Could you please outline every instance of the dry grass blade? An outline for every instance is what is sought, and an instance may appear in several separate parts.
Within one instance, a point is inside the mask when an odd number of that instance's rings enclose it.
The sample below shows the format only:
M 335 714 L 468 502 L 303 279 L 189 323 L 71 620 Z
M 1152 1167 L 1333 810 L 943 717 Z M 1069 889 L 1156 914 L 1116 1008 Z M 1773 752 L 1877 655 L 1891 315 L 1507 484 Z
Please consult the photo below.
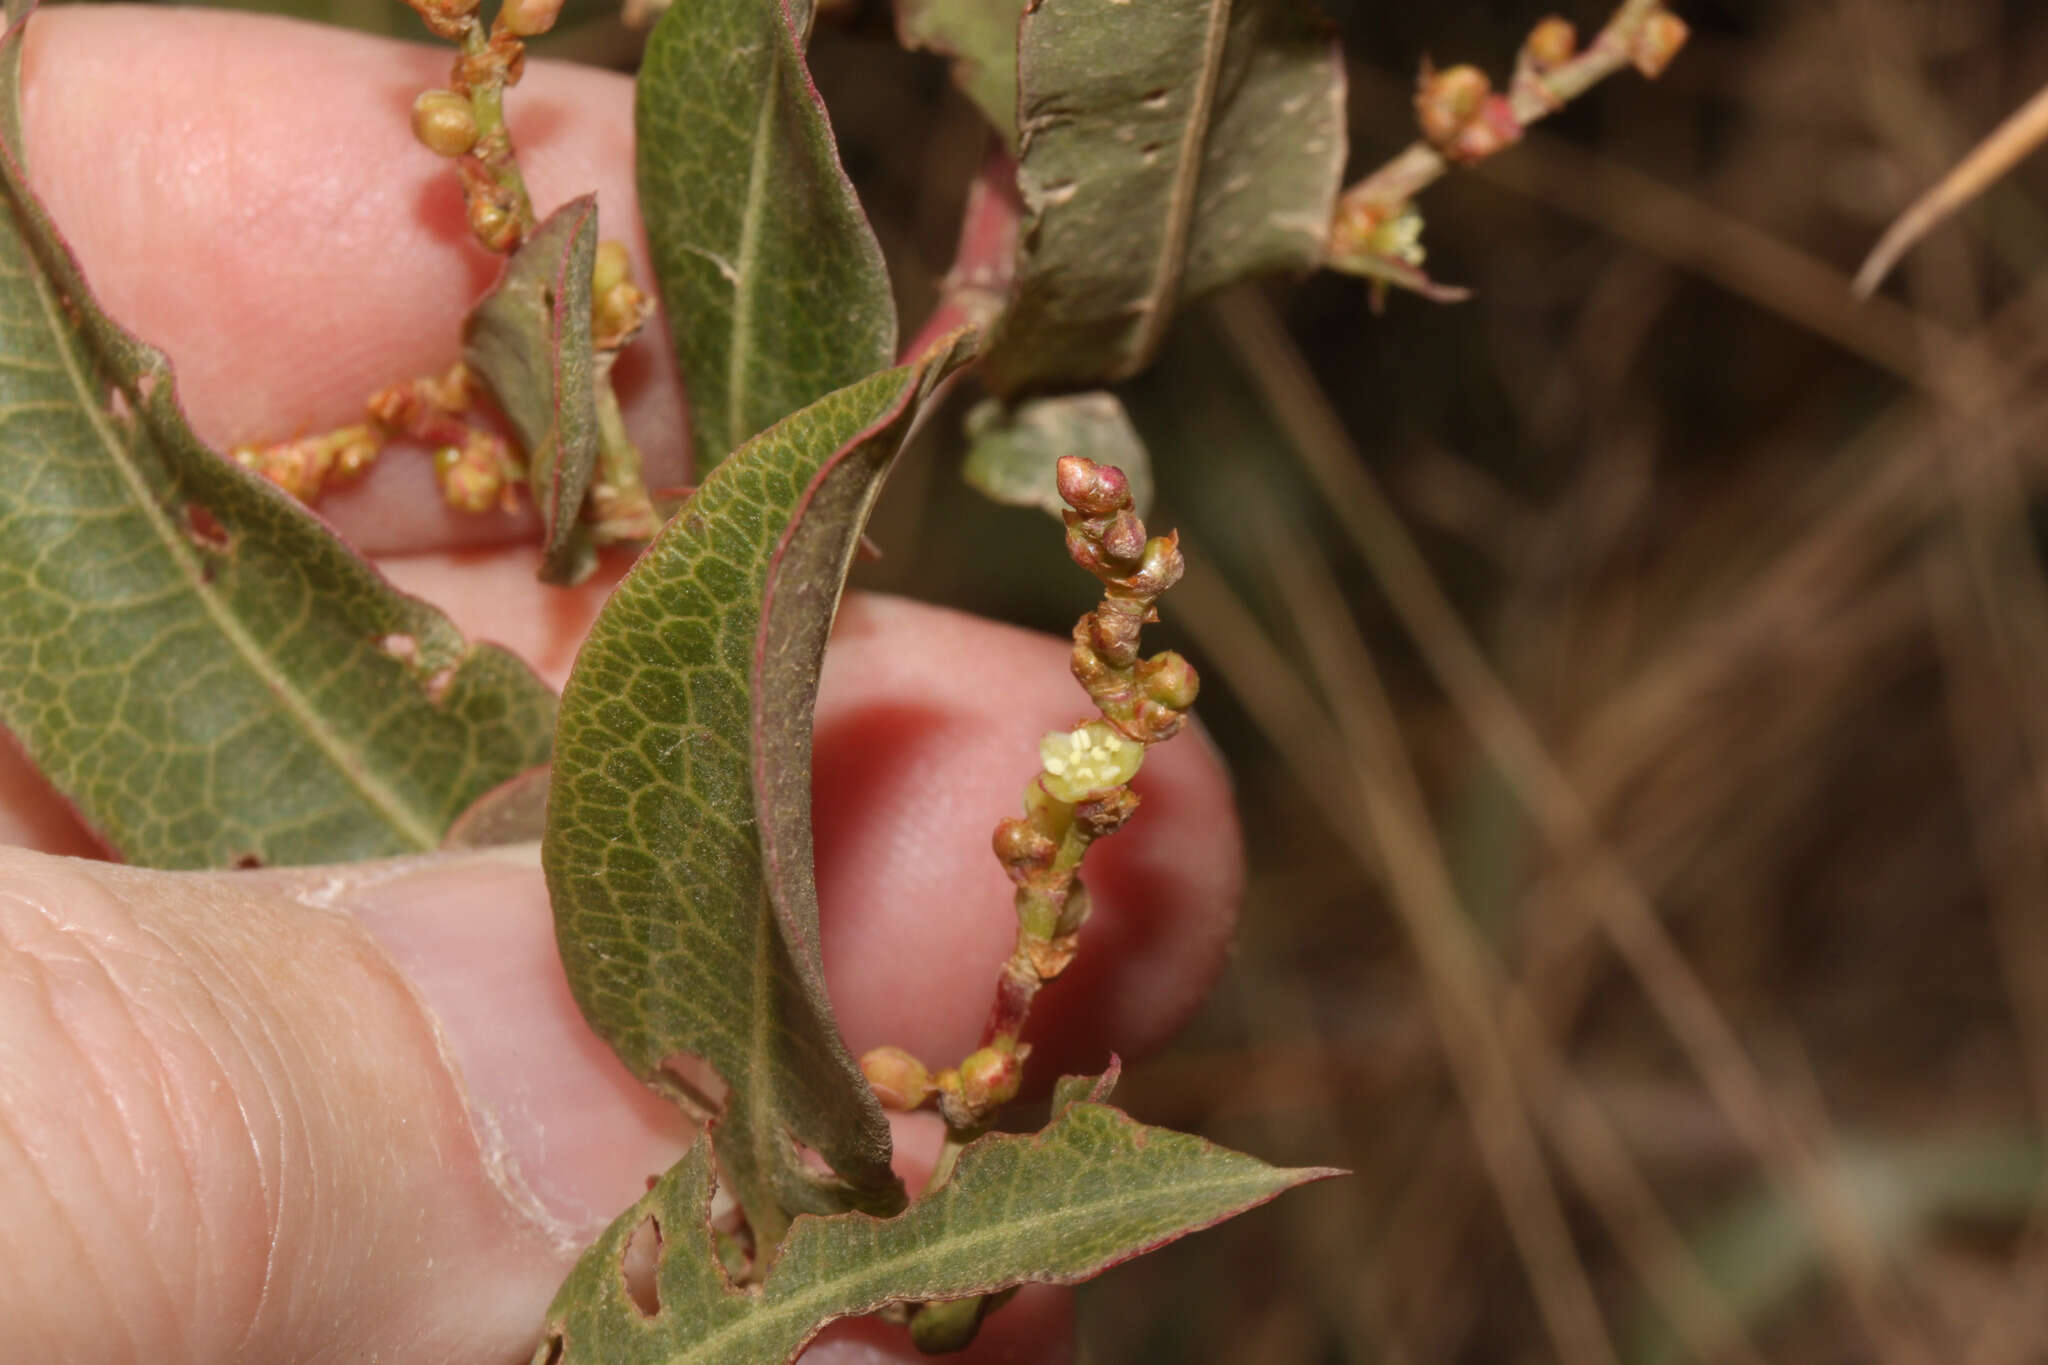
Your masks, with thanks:
M 1455 959 L 1473 974 L 1470 992 L 1491 1002 L 1481 1026 L 1506 1053 L 1529 1104 L 1580 1189 L 1596 1207 L 1618 1245 L 1696 1360 L 1762 1363 L 1741 1322 L 1704 1274 L 1598 1104 L 1578 1082 L 1522 992 L 1511 984 L 1453 893 L 1450 870 L 1381 679 L 1326 561 L 1304 550 L 1299 537 L 1283 534 L 1268 521 L 1259 529 L 1263 558 L 1271 567 L 1335 718 L 1361 787 L 1384 783 L 1407 828 L 1378 830 L 1384 858 L 1387 839 L 1399 837 L 1433 865 L 1429 882 L 1447 894 L 1398 906 L 1412 931 L 1456 939 Z
M 1889 1271 L 1860 1214 L 1830 1176 L 1814 1140 L 1782 1112 L 1730 1024 L 1668 933 L 1646 895 L 1601 836 L 1581 798 L 1465 628 L 1395 510 L 1378 486 L 1264 295 L 1241 288 L 1221 296 L 1213 307 L 1226 337 L 1432 672 L 1560 860 L 1582 862 L 1593 875 L 1593 890 L 1584 907 L 1625 964 L 1747 1148 L 1808 1217 L 1872 1345 L 1889 1361 L 1920 1361 L 1929 1355 L 1890 1301 Z
M 1901 258 L 1938 225 L 1983 193 L 2048 139 L 2048 87 L 2044 87 L 1982 140 L 1938 182 L 1905 210 L 1888 228 L 1856 274 L 1852 288 L 1859 297 L 1870 298 Z
M 1255 714 L 1361 860 L 1382 870 L 1419 958 L 1450 1071 L 1469 1116 L 1471 1132 L 1514 1238 L 1545 1324 L 1561 1359 L 1593 1365 L 1618 1360 L 1520 1097 L 1472 944 L 1456 930 L 1463 917 L 1442 860 L 1428 855 L 1435 839 L 1407 796 L 1390 785 L 1389 767 L 1329 763 L 1328 716 L 1222 579 L 1196 565 L 1175 591 L 1182 613 L 1246 706 Z

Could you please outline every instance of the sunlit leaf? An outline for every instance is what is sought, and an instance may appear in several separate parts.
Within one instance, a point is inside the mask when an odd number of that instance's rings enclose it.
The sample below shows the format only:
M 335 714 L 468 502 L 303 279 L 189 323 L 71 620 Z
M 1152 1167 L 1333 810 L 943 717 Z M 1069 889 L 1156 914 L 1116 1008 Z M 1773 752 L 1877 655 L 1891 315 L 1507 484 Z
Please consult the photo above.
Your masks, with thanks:
M 1039 508 L 1059 517 L 1067 507 L 1057 489 L 1057 462 L 1064 455 L 1078 455 L 1120 468 L 1127 478 L 1140 515 L 1148 514 L 1154 489 L 1149 454 L 1117 397 L 1102 390 L 1077 394 L 1024 400 L 1009 407 L 994 399 L 979 405 L 967 418 L 968 449 L 962 472 L 967 481 L 997 503 Z
M 615 591 L 581 650 L 564 695 L 544 854 L 564 964 L 582 1011 L 638 1076 L 659 1081 L 665 1060 L 686 1053 L 706 1059 L 730 1086 L 720 1150 L 751 1219 L 771 1241 L 783 1210 L 837 1210 L 855 1199 L 886 1203 L 901 1192 L 888 1168 L 889 1136 L 880 1111 L 834 1028 L 820 964 L 810 821 L 810 727 L 824 642 L 869 508 L 926 387 L 964 354 L 953 345 L 918 363 L 884 372 L 829 395 L 763 433 L 714 471 Z M 829 1188 L 800 1158 L 797 1141 L 818 1152 L 847 1185 Z
M 490 387 L 528 453 L 531 490 L 543 524 L 542 580 L 565 584 L 581 581 L 595 568 L 597 551 L 581 511 L 597 460 L 599 440 L 591 318 L 592 273 L 597 237 L 596 197 L 586 195 L 562 207 L 540 226 L 507 262 L 500 277 L 472 311 L 464 327 L 464 360 Z
M 894 306 L 879 246 L 841 167 L 823 106 L 810 82 L 796 34 L 776 0 L 689 0 L 669 8 L 650 37 L 636 92 L 637 161 L 641 211 L 689 403 L 699 475 L 752 436 L 811 401 L 890 365 L 897 335 Z
M 159 866 L 314 863 L 433 849 L 454 817 L 489 788 L 548 759 L 553 695 L 512 655 L 467 642 L 438 611 L 395 590 L 287 495 L 203 447 L 183 419 L 168 361 L 105 316 L 28 186 L 18 159 L 18 32 L 0 55 L 0 471 L 0 717 L 39 767 L 124 858 Z
M 1004 393 L 1037 387 L 1097 385 L 1133 374 L 1153 356 L 1177 303 L 1247 275 L 1313 268 L 1322 260 L 1345 152 L 1342 70 L 1334 40 L 1293 0 L 1041 0 L 1023 17 L 1019 54 L 1020 183 L 1026 214 L 1015 300 L 992 344 L 987 370 L 991 386 Z
M 876 1311 L 895 1301 L 957 1299 L 1027 1282 L 1072 1283 L 1271 1199 L 1289 1188 L 1336 1172 L 1278 1169 L 1190 1136 L 1142 1126 L 1105 1104 L 1071 1103 L 1040 1134 L 986 1136 L 966 1149 L 946 1186 L 887 1221 L 860 1214 L 798 1219 L 758 1291 L 734 1291 L 716 1264 L 707 1220 L 713 1169 L 703 1140 L 591 1247 L 556 1297 L 537 1362 L 558 1348 L 561 1365 L 767 1365 L 791 1359 L 829 1320 Z M 649 1317 L 630 1299 L 620 1265 L 628 1239 L 650 1217 L 660 1233 L 656 1312 Z

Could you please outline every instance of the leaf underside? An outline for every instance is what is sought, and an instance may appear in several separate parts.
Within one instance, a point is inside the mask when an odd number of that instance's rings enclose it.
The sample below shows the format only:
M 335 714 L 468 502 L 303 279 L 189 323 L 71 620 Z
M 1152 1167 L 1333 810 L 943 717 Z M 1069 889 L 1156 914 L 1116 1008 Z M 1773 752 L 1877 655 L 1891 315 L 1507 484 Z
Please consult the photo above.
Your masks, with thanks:
M 555 1298 L 537 1362 L 559 1347 L 561 1365 L 760 1365 L 788 1361 L 832 1319 L 873 1312 L 893 1302 L 942 1300 L 983 1294 L 1026 1282 L 1072 1283 L 1271 1199 L 1287 1189 L 1337 1172 L 1278 1169 L 1190 1136 L 1142 1126 L 1100 1102 L 1075 1102 L 1036 1135 L 988 1135 L 965 1150 L 948 1185 L 887 1221 L 856 1213 L 797 1220 L 758 1291 L 732 1290 L 716 1264 L 707 1219 L 714 1172 L 703 1140 L 592 1245 Z M 648 1217 L 660 1231 L 660 1257 L 655 1271 L 658 1311 L 647 1316 L 629 1299 L 620 1265 L 627 1242 Z
M 585 196 L 568 203 L 549 217 L 507 261 L 499 278 L 471 312 L 464 325 L 464 360 L 489 386 L 529 454 L 529 483 L 543 526 L 541 579 L 562 585 L 582 581 L 596 566 L 594 539 L 581 515 L 598 457 L 599 436 L 591 323 L 591 297 L 598 217 L 595 196 Z
M 1064 455 L 1077 455 L 1120 468 L 1127 477 L 1138 514 L 1149 515 L 1153 493 L 1153 479 L 1148 451 L 1117 396 L 1103 390 L 1025 400 L 1009 407 L 991 399 L 978 406 L 967 418 L 968 448 L 962 470 L 968 483 L 999 504 L 1040 508 L 1061 520 L 1067 507 L 1057 488 L 1057 462 Z
M 165 868 L 353 860 L 434 848 L 453 818 L 487 789 L 548 759 L 553 694 L 513 655 L 467 642 L 439 611 L 394 589 L 288 496 L 204 447 L 185 423 L 167 359 L 105 317 L 27 183 L 18 152 L 19 29 L 0 55 L 0 524 L 0 722 L 115 851 L 133 861 Z
M 1127 377 L 1151 360 L 1176 304 L 1245 276 L 1313 268 L 1323 256 L 1345 152 L 1342 70 L 1336 44 L 1295 0 L 1041 0 L 1023 18 L 1019 42 L 1020 187 L 1026 209 L 1016 292 L 988 355 L 987 378 L 995 391 L 1091 386 Z
M 843 171 L 822 103 L 813 89 L 790 18 L 776 0 L 690 0 L 672 5 L 654 29 L 636 85 L 637 170 L 642 216 L 688 399 L 697 470 L 700 476 L 749 438 L 806 404 L 890 365 L 896 340 L 895 308 L 879 246 Z
M 707 1060 L 730 1086 L 719 1152 L 757 1229 L 777 1227 L 779 1210 L 835 1211 L 856 1202 L 884 1207 L 900 1200 L 882 1114 L 835 1030 L 820 966 L 810 824 L 810 735 L 817 676 L 831 620 L 871 502 L 928 385 L 962 357 L 943 347 L 932 360 L 884 372 L 827 396 L 760 435 L 714 472 L 616 590 L 585 642 L 565 691 L 543 853 L 565 968 L 584 1015 L 640 1077 L 657 1081 L 664 1061 L 685 1053 Z M 816 1150 L 846 1184 L 827 1185 L 806 1166 L 791 1139 Z

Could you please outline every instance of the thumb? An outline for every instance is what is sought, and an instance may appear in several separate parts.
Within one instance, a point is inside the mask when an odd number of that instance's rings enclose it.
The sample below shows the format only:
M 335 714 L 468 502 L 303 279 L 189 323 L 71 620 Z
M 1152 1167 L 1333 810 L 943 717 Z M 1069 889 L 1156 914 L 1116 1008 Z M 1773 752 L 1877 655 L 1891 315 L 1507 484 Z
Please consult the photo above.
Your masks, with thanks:
M 126 1361 L 518 1361 L 529 1352 L 544 1308 L 582 1242 L 679 1154 L 686 1135 L 675 1115 L 636 1084 L 580 1022 L 555 960 L 544 890 L 530 849 L 258 875 L 163 874 L 0 849 L 0 1262 L 0 1316 L 22 1358 L 110 1365 Z M 1002 1359 L 1056 1359 L 1063 1300 L 1042 1295 L 999 1316 Z M 907 1358 L 908 1344 L 855 1326 L 808 1360 Z

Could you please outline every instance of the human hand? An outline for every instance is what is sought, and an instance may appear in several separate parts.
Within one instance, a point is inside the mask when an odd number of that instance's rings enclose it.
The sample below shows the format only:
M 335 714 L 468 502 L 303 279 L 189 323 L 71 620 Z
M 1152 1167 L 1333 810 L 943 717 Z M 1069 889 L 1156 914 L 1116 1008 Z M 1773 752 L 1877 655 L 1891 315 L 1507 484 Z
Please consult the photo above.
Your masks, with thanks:
M 632 1080 L 579 1019 L 556 960 L 543 883 L 530 848 L 253 874 L 165 874 L 47 855 L 90 853 L 91 841 L 31 771 L 10 755 L 1 770 L 0 893 L 0 1315 L 17 1355 L 48 1361 L 520 1360 L 574 1251 L 680 1153 L 686 1134 L 676 1115 Z M 446 55 L 280 21 L 200 12 L 75 8 L 37 18 L 25 51 L 24 121 L 31 175 L 110 313 L 170 353 L 195 427 L 215 445 L 341 425 L 377 386 L 448 363 L 460 314 L 496 266 L 469 242 L 452 175 L 408 134 L 412 94 L 443 79 Z M 986 844 L 1034 766 L 1037 736 L 1085 709 L 1059 642 L 902 601 L 849 600 L 827 664 L 817 729 L 815 812 L 826 973 L 852 1050 L 890 1041 L 937 1059 L 970 1049 L 1011 938 L 1010 889 Z M 1186 739 L 1157 753 L 1139 781 L 1147 810 L 1089 863 L 1097 910 L 1080 963 L 1042 1001 L 1033 1071 L 1044 1078 L 1154 1046 L 1192 1006 L 1219 963 L 1242 874 L 1225 776 L 1210 751 Z M 467 631 L 508 645 L 558 685 L 606 587 L 542 588 L 516 518 L 461 519 L 443 509 L 423 461 L 398 455 L 320 508 L 403 588 L 436 601 Z M 535 63 L 512 102 L 514 135 L 539 208 L 596 188 L 610 236 L 634 220 L 629 85 L 614 76 Z M 674 449 L 682 407 L 659 343 L 644 338 L 620 365 L 627 421 L 651 455 Z M 1064 1296 L 1041 1289 L 1002 1310 L 969 1359 L 1051 1361 L 1067 1356 Z M 838 1327 L 806 1360 L 889 1360 L 913 1355 L 901 1332 L 859 1322 Z M 898 1123 L 904 1164 L 928 1162 L 938 1134 L 921 1118 Z M 937 654 L 954 685 L 934 691 Z

